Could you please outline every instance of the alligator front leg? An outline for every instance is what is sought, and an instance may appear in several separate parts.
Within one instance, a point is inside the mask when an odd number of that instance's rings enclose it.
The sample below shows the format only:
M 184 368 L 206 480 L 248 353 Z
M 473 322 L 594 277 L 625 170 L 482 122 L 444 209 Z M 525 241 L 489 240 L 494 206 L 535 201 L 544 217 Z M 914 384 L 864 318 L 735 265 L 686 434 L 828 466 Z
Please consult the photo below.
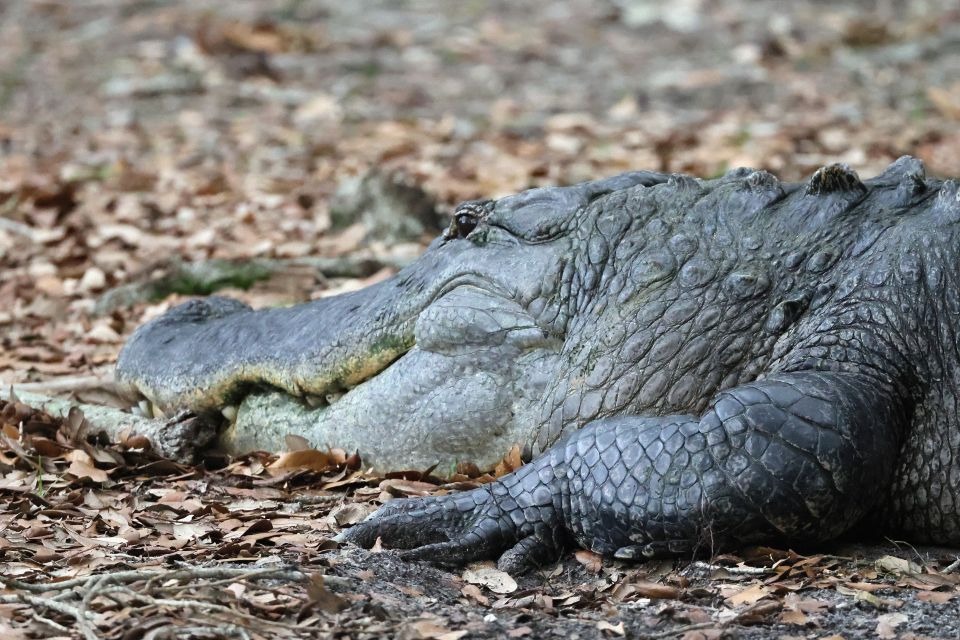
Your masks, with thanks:
M 523 571 L 556 558 L 567 539 L 606 556 L 630 558 L 713 550 L 736 544 L 775 539 L 818 541 L 838 536 L 875 508 L 892 476 L 900 433 L 905 423 L 901 398 L 883 383 L 865 374 L 808 372 L 783 373 L 718 394 L 704 416 L 624 417 L 596 421 L 560 443 L 528 465 L 490 485 L 459 494 L 390 503 L 339 537 L 369 547 L 380 537 L 385 547 L 405 549 L 404 557 L 454 564 L 498 556 L 501 569 Z

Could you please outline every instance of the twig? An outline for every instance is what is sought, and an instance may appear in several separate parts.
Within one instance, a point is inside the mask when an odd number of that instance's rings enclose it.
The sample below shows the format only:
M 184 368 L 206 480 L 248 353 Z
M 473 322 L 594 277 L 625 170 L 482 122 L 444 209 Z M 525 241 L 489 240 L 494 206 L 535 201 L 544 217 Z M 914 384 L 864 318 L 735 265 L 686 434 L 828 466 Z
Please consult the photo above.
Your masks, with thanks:
M 894 540 L 886 536 L 885 539 L 899 550 L 901 550 L 901 545 L 908 547 L 912 551 L 918 562 L 922 567 L 927 568 L 927 563 L 925 559 L 913 545 L 905 541 Z
M 732 574 L 753 575 L 762 575 L 773 572 L 772 569 L 764 567 L 755 567 L 743 565 L 739 565 L 734 567 L 712 564 L 701 561 L 696 561 L 687 566 L 706 571 L 725 571 Z
M 151 605 L 168 607 L 176 609 L 186 608 L 204 611 L 208 613 L 217 613 L 225 615 L 231 618 L 240 618 L 267 626 L 291 630 L 303 630 L 300 626 L 264 619 L 226 606 L 198 600 L 176 599 L 157 598 L 144 594 L 136 594 L 141 601 Z
M 0 596 L 0 604 L 30 605 L 38 611 L 56 611 L 73 619 L 84 640 L 100 640 L 97 630 L 91 622 L 93 615 L 88 608 L 98 596 L 122 606 L 129 606 L 131 601 L 147 606 L 201 611 L 218 620 L 225 618 L 223 627 L 228 627 L 232 635 L 245 639 L 251 638 L 250 634 L 233 623 L 239 619 L 256 626 L 277 630 L 303 630 L 298 626 L 264 619 L 227 606 L 195 599 L 159 598 L 147 592 L 154 588 L 164 591 L 184 588 L 184 584 L 157 586 L 158 581 L 193 582 L 213 580 L 213 585 L 224 581 L 241 579 L 248 580 L 277 579 L 301 582 L 307 579 L 306 573 L 286 567 L 249 569 L 245 568 L 200 567 L 168 571 L 146 570 L 133 570 L 96 574 L 53 583 L 37 584 L 0 576 L 0 584 L 16 593 Z M 174 637 L 181 637 L 185 628 L 179 628 Z M 144 583 L 136 591 L 129 585 Z M 40 593 L 55 593 L 53 597 L 36 595 Z M 52 628 L 62 629 L 57 623 L 50 621 Z
M 149 419 L 111 407 L 76 402 L 68 399 L 54 398 L 40 394 L 17 390 L 12 392 L 22 403 L 56 416 L 67 417 L 75 407 L 82 412 L 84 419 L 77 433 L 71 435 L 78 439 L 104 434 L 110 442 L 121 442 L 130 435 L 139 435 L 148 439 L 154 452 L 163 457 L 183 462 L 192 462 L 197 452 L 216 437 L 216 427 L 199 417 L 185 414 L 166 419 Z M 10 400 L 11 394 L 7 389 L 0 389 L 0 399 Z
M 32 618 L 37 621 L 54 629 L 62 633 L 69 633 L 70 629 L 69 628 L 41 615 L 36 612 L 32 612 Z
M 158 593 L 168 593 L 172 595 L 176 595 L 186 590 L 192 589 L 196 585 L 189 583 L 180 583 L 171 585 L 161 585 L 151 590 Z M 237 581 L 237 577 L 226 577 L 228 578 L 213 580 L 208 582 L 204 582 L 204 587 L 215 587 L 232 584 Z M 253 572 L 242 577 L 247 580 L 251 580 L 251 575 L 255 577 L 263 577 Z M 263 589 L 269 590 L 269 587 L 263 586 Z
M 308 575 L 303 572 L 286 568 L 253 569 L 241 568 L 200 567 L 170 571 L 132 570 L 92 575 L 53 583 L 29 583 L 0 575 L 0 583 L 10 589 L 39 593 L 87 588 L 91 582 L 109 577 L 109 584 L 128 584 L 140 581 L 152 582 L 158 579 L 169 580 L 191 580 L 244 578 L 249 580 L 254 579 L 273 578 L 297 581 L 305 580 Z
M 198 626 L 182 627 L 171 624 L 153 629 L 143 636 L 143 640 L 155 640 L 161 637 L 162 634 L 172 630 L 172 635 L 168 636 L 173 638 L 190 637 L 193 635 L 209 634 L 216 639 L 225 635 L 234 635 L 246 640 L 252 640 L 252 637 L 247 629 L 236 625 L 228 624 L 224 624 L 216 626 Z
M 213 616 L 218 614 L 227 616 L 229 620 L 240 618 L 255 624 L 289 630 L 303 630 L 300 626 L 264 619 L 230 607 L 200 600 L 190 599 L 164 598 L 157 598 L 149 594 L 137 592 L 127 586 L 116 585 L 112 593 L 124 593 L 130 598 L 144 606 L 165 607 L 176 610 L 187 609 L 203 611 Z
M 16 393 L 25 392 L 39 394 L 51 394 L 74 393 L 95 390 L 104 391 L 118 396 L 118 391 L 113 376 L 113 371 L 112 367 L 99 373 L 76 376 L 60 376 L 45 380 L 28 383 L 21 383 L 16 385 Z
M 76 606 L 60 601 L 30 594 L 22 593 L 0 598 L 0 602 L 7 604 L 29 604 L 36 608 L 54 611 L 71 617 L 76 623 L 85 640 L 101 640 L 95 629 L 91 624 L 88 618 L 89 613 Z
M 647 640 L 658 640 L 664 638 L 668 638 L 684 634 L 690 631 L 712 628 L 722 628 L 729 623 L 711 622 L 705 622 L 686 625 L 652 635 L 644 636 Z
M 960 557 L 957 557 L 955 561 L 950 564 L 941 571 L 939 572 L 942 574 L 949 574 L 960 569 Z

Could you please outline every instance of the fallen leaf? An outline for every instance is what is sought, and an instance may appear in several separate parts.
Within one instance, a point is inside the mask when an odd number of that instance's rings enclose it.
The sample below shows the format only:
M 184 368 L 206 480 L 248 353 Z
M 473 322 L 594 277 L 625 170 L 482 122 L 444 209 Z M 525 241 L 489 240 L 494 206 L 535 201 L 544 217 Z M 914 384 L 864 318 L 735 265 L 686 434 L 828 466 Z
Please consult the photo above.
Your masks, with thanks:
M 737 606 L 753 604 L 765 597 L 769 596 L 773 592 L 770 588 L 762 584 L 755 584 L 732 595 L 726 597 L 726 601 L 732 606 Z
M 862 591 L 871 592 L 871 593 L 877 591 L 890 588 L 890 584 L 880 583 L 858 582 L 849 582 L 845 583 L 845 586 L 851 589 Z
M 855 600 L 866 603 L 878 608 L 897 608 L 903 605 L 903 601 L 895 599 L 885 598 L 881 598 L 869 592 L 856 589 L 851 589 L 841 585 L 837 585 L 836 590 L 839 594 L 853 596 Z
M 372 513 L 374 509 L 371 505 L 360 503 L 347 503 L 335 508 L 330 512 L 330 516 L 334 519 L 339 526 L 344 527 L 359 523 Z
M 479 587 L 474 584 L 466 584 L 461 590 L 461 594 L 470 599 L 484 606 L 489 606 L 490 601 L 487 597 L 483 595 Z
M 80 479 L 87 478 L 93 481 L 102 483 L 108 481 L 108 475 L 106 471 L 96 468 L 90 456 L 78 449 L 69 452 L 66 457 L 71 463 L 67 470 L 68 473 Z
M 614 635 L 623 636 L 625 635 L 625 630 L 624 623 L 621 621 L 615 625 L 603 620 L 596 622 L 596 628 L 600 631 L 609 633 Z
M 325 585 L 323 574 L 316 573 L 311 575 L 307 588 L 308 604 L 314 606 L 327 613 L 336 613 L 349 606 L 349 602 L 340 596 L 328 590 Z
M 290 470 L 305 469 L 321 473 L 330 470 L 334 465 L 332 457 L 329 453 L 324 452 L 314 449 L 306 449 L 286 452 L 280 455 L 277 460 L 266 467 L 272 473 L 276 473 Z
M 387 479 L 379 484 L 381 490 L 385 491 L 394 497 L 419 497 L 429 495 L 436 491 L 437 486 L 430 483 L 420 481 L 400 479 Z
M 483 586 L 498 594 L 506 594 L 511 593 L 517 590 L 518 586 L 515 580 L 507 573 L 498 569 L 491 562 L 481 562 L 469 564 L 462 574 L 462 578 L 465 582 L 478 585 Z
M 878 570 L 886 573 L 890 573 L 898 575 L 903 574 L 919 574 L 923 570 L 920 566 L 908 560 L 888 555 L 886 555 L 876 560 L 875 565 Z
M 174 538 L 180 540 L 197 540 L 210 533 L 214 528 L 212 525 L 198 522 L 191 522 L 187 523 L 174 523 L 172 530 Z
M 580 549 L 574 553 L 576 560 L 582 564 L 588 572 L 596 574 L 599 573 L 602 567 L 602 558 L 600 555 L 588 550 Z
M 917 599 L 924 602 L 929 602 L 935 604 L 945 604 L 954 598 L 958 595 L 956 592 L 928 591 L 921 591 L 916 594 Z
M 506 475 L 520 468 L 523 464 L 521 453 L 521 448 L 519 444 L 515 444 L 495 467 L 494 476 L 499 477 Z
M 780 621 L 786 624 L 790 624 L 803 626 L 808 623 L 809 619 L 803 612 L 795 609 L 791 610 L 789 609 L 783 611 L 780 616 Z
M 400 634 L 406 637 L 415 638 L 419 640 L 457 640 L 470 632 L 466 630 L 452 631 L 442 626 L 431 620 L 417 620 L 408 623 L 406 626 L 408 630 L 413 632 L 416 635 Z
M 639 596 L 652 599 L 679 599 L 681 592 L 679 588 L 669 585 L 651 582 L 642 581 L 629 584 Z
M 313 448 L 309 441 L 302 436 L 294 434 L 286 434 L 284 437 L 284 443 L 288 452 L 311 450 Z
M 878 623 L 875 632 L 880 639 L 887 640 L 891 640 L 897 636 L 896 631 L 896 627 L 908 620 L 907 615 L 900 613 L 881 614 L 878 618 Z
M 708 629 L 700 629 L 687 631 L 681 638 L 681 640 L 718 640 L 723 637 L 726 632 L 723 628 L 710 628 Z

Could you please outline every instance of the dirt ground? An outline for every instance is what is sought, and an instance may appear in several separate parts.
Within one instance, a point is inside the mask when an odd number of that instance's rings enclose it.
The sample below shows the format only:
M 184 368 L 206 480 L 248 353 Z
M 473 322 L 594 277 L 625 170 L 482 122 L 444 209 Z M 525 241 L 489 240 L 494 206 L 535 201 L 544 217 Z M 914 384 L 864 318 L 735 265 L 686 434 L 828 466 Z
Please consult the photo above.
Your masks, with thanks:
M 842 160 L 867 177 L 904 153 L 921 157 L 932 174 L 960 177 L 960 8 L 954 0 L 749 2 L 742 0 L 403 1 L 237 0 L 10 0 L 0 3 L 0 375 L 4 387 L 112 404 L 109 375 L 120 347 L 135 327 L 191 295 L 220 290 L 257 306 L 291 303 L 352 289 L 387 277 L 422 250 L 456 202 L 643 168 L 713 176 L 738 165 L 766 168 L 786 179 L 802 179 L 824 164 Z M 337 549 L 329 537 L 385 499 L 472 486 L 487 478 L 468 473 L 446 487 L 417 471 L 380 479 L 364 474 L 354 455 L 299 447 L 230 460 L 212 453 L 190 465 L 156 458 L 134 439 L 111 443 L 77 439 L 82 415 L 44 416 L 19 402 L 4 402 L 0 438 L 0 635 L 5 638 L 440 638 L 960 638 L 960 552 L 889 542 L 800 550 L 752 549 L 734 556 L 627 566 L 580 552 L 537 574 L 513 579 L 482 567 L 449 571 L 356 549 Z M 236 266 L 253 260 L 261 267 L 254 275 Z

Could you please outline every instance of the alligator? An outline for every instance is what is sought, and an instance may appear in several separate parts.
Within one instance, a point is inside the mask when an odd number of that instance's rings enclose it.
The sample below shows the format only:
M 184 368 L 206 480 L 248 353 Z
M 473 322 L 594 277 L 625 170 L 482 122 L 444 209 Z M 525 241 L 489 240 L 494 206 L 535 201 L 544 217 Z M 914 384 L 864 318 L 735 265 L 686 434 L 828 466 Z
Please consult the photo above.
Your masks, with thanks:
M 235 449 L 272 441 L 293 430 L 316 442 L 359 449 L 365 462 L 382 469 L 473 461 L 488 466 L 518 442 L 532 461 L 493 482 L 462 493 L 390 502 L 339 536 L 341 540 L 400 549 L 405 557 L 455 563 L 497 557 L 501 568 L 518 572 L 548 561 L 571 543 L 613 557 L 638 559 L 777 540 L 817 544 L 862 526 L 936 544 L 960 545 L 960 195 L 957 181 L 928 178 L 920 161 L 905 156 L 868 181 L 841 163 L 820 168 L 806 183 L 784 183 L 764 170 L 737 169 L 713 179 L 639 171 L 568 187 L 539 188 L 496 200 L 466 202 L 455 209 L 450 227 L 412 264 L 393 277 L 364 289 L 296 306 L 255 311 L 239 302 L 218 296 L 184 303 L 138 329 L 119 356 L 116 379 L 163 411 L 183 409 L 231 418 L 221 445 Z

